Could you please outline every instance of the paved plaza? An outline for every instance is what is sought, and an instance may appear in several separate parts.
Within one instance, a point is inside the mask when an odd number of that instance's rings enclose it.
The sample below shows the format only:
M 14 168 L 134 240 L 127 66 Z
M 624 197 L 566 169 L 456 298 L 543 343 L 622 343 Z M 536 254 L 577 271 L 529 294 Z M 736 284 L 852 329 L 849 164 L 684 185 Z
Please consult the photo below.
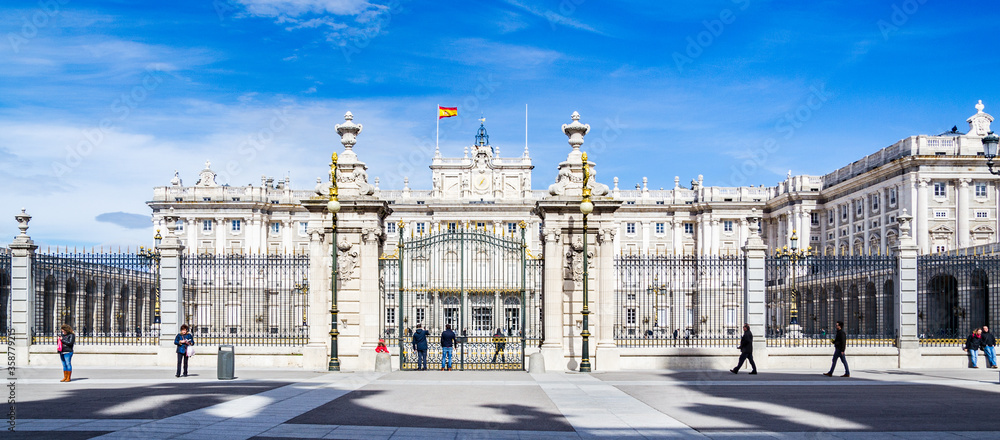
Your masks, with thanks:
M 277 439 L 282 438 L 345 439 L 459 438 L 542 439 L 700 437 L 716 439 L 783 438 L 1000 438 L 1000 421 L 993 416 L 1000 399 L 1000 374 L 995 370 L 854 371 L 851 378 L 823 377 L 820 371 L 763 371 L 756 376 L 718 371 L 639 371 L 598 373 L 452 372 L 333 373 L 292 370 L 241 370 L 234 381 L 217 381 L 214 369 L 194 370 L 189 378 L 174 378 L 171 368 L 77 368 L 71 383 L 58 383 L 62 372 L 53 368 L 18 369 L 16 433 L 4 432 L 3 438 Z

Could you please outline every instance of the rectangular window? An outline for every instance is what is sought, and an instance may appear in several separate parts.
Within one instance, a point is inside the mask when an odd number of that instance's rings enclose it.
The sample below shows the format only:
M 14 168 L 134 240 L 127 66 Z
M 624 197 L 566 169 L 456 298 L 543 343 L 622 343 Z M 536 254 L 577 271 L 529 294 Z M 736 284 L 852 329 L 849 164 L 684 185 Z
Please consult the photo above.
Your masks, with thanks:
M 856 215 L 860 217 L 861 216 L 863 215 L 863 202 L 859 200 L 855 202 L 856 208 Z
M 212 231 L 212 225 L 213 221 L 211 220 L 204 220 L 202 221 L 203 231 L 207 232 Z
M 393 308 L 386 308 L 385 318 L 385 322 L 386 324 L 391 326 L 395 325 L 396 319 L 396 310 Z
M 231 220 L 231 231 L 236 232 L 242 231 L 241 230 L 242 221 L 238 219 L 234 220 Z
M 831 233 L 828 233 L 828 240 L 832 240 L 834 239 L 834 235 L 831 231 Z
M 935 210 L 934 213 L 934 218 L 947 218 L 947 211 L 941 210 Z
M 835 215 L 832 213 L 828 213 L 828 224 L 833 225 L 835 220 Z
M 629 222 L 630 223 L 626 223 L 626 233 L 629 234 L 635 234 L 635 223 Z
M 725 326 L 730 327 L 735 327 L 737 322 L 737 310 L 729 307 L 726 311 Z
M 941 253 L 946 252 L 946 246 L 941 245 L 937 245 L 939 246 L 936 246 L 936 251 L 934 252 Z
M 987 195 L 987 186 L 985 182 L 976 182 L 975 185 L 975 197 L 986 197 Z
M 425 223 L 421 222 L 417 222 L 415 226 L 415 231 L 417 234 L 421 234 L 425 233 Z
M 629 325 L 635 325 L 637 320 L 636 317 L 636 309 L 632 308 L 628 308 L 627 310 L 626 308 L 626 324 Z
M 518 229 L 518 227 L 517 223 L 513 222 L 508 222 L 507 225 L 507 230 L 508 234 L 516 234 Z
M 392 234 L 396 232 L 396 223 L 392 222 L 388 222 L 387 224 L 386 222 L 386 229 L 387 233 Z
M 211 201 L 211 198 L 209 197 L 203 197 L 203 201 L 207 202 Z
M 896 204 L 897 193 L 895 188 L 891 188 L 889 191 L 889 202 L 891 206 L 895 206 Z
M 485 227 L 485 222 L 477 222 L 476 224 L 476 228 L 479 229 L 484 229 Z
M 179 219 L 176 223 L 176 230 L 179 231 L 183 231 L 184 229 L 184 221 L 183 219 Z
M 660 222 L 655 224 L 655 228 L 656 234 L 664 234 L 665 230 L 665 223 Z
M 449 233 L 453 233 L 457 232 L 457 222 L 449 222 L 447 226 L 447 230 Z
M 665 203 L 664 201 L 660 200 L 655 202 L 656 205 L 664 205 Z
M 810 221 L 812 225 L 818 225 L 819 223 L 819 213 L 815 212 L 811 212 L 810 215 Z
M 879 196 L 880 195 L 876 194 L 872 196 L 872 210 L 876 212 L 879 208 Z
M 281 227 L 280 222 L 272 222 L 270 225 L 270 229 L 271 233 L 276 235 L 280 233 Z
M 415 312 L 416 323 L 421 324 L 425 322 L 426 313 L 426 309 L 422 308 L 417 308 L 416 307 Z
M 841 208 L 842 220 L 847 220 L 848 216 L 849 209 L 847 205 L 842 205 Z
M 298 224 L 299 226 L 298 231 L 299 235 L 307 235 L 308 226 L 308 222 L 299 222 Z
M 693 223 L 684 223 L 684 232 L 688 234 L 693 234 L 694 232 L 694 227 Z
M 989 218 L 988 213 L 988 211 L 976 211 L 975 216 L 977 218 Z
M 230 199 L 234 202 L 240 202 L 240 198 L 238 197 L 234 197 Z
M 933 186 L 934 197 L 946 197 L 946 184 L 943 182 L 935 182 Z
M 734 227 L 733 221 L 729 220 L 727 220 L 723 222 L 723 228 L 724 232 L 733 232 L 733 225 Z

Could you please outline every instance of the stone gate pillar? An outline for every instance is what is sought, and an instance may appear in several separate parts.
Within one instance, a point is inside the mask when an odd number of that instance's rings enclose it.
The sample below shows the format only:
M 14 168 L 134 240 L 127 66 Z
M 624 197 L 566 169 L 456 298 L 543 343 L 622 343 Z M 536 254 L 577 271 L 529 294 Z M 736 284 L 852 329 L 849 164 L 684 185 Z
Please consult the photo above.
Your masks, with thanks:
M 9 246 L 11 250 L 11 328 L 9 332 L 10 337 L 14 339 L 13 347 L 7 347 L 16 351 L 14 358 L 16 368 L 28 365 L 31 340 L 31 331 L 34 326 L 35 306 L 35 293 L 32 266 L 33 257 L 37 247 L 26 233 L 31 216 L 22 209 L 20 214 L 15 216 L 20 232 Z
M 754 355 L 756 362 L 766 368 L 768 356 L 765 333 L 766 319 L 766 254 L 767 248 L 762 239 L 759 232 L 760 219 L 756 214 L 755 208 L 748 219 L 749 225 L 749 234 L 746 244 L 743 249 L 745 255 L 744 292 L 744 323 L 749 324 L 751 332 L 754 336 Z
M 158 247 L 160 254 L 160 306 L 161 320 L 157 364 L 162 365 L 173 365 L 176 361 L 174 338 L 179 331 L 181 325 L 187 321 L 183 304 L 183 284 L 181 262 L 181 256 L 184 248 L 176 235 L 177 219 L 172 212 L 164 216 L 167 229 L 167 233 L 162 242 Z
M 562 126 L 572 149 L 565 162 L 560 163 L 557 181 L 548 188 L 550 196 L 536 203 L 536 212 L 542 219 L 545 233 L 544 262 L 544 318 L 545 338 L 542 347 L 546 368 L 556 370 L 578 370 L 582 354 L 583 264 L 583 244 L 586 239 L 589 280 L 588 307 L 590 311 L 590 357 L 594 370 L 616 369 L 618 364 L 613 340 L 614 304 L 613 238 L 614 214 L 622 202 L 610 198 L 608 186 L 596 182 L 593 162 L 587 161 L 590 176 L 587 186 L 591 191 L 594 210 L 588 217 L 587 234 L 583 233 L 583 215 L 580 208 L 583 197 L 583 154 L 580 147 L 590 127 L 579 122 L 580 116 L 574 111 L 571 123 Z
M 358 160 L 353 148 L 363 125 L 353 123 L 353 115 L 347 111 L 344 123 L 335 126 L 345 150 L 337 156 L 335 183 L 341 207 L 336 217 L 336 243 L 333 242 L 332 214 L 326 210 L 332 183 L 317 184 L 315 196 L 300 202 L 310 213 L 309 228 L 310 234 L 310 340 L 304 354 L 305 367 L 326 370 L 329 361 L 332 295 L 332 251 L 337 250 L 337 307 L 338 355 L 342 371 L 375 371 L 375 350 L 379 336 L 380 318 L 379 257 L 382 253 L 384 240 L 384 220 L 391 212 L 386 201 L 374 197 L 374 187 L 367 182 L 367 166 Z
M 918 279 L 917 256 L 919 248 L 914 242 L 910 232 L 912 217 L 904 211 L 898 218 L 900 235 L 894 250 L 898 260 L 893 284 L 895 289 L 894 296 L 894 315 L 896 319 L 898 340 L 897 345 L 899 352 L 899 368 L 919 367 L 921 354 L 919 347 L 918 322 Z

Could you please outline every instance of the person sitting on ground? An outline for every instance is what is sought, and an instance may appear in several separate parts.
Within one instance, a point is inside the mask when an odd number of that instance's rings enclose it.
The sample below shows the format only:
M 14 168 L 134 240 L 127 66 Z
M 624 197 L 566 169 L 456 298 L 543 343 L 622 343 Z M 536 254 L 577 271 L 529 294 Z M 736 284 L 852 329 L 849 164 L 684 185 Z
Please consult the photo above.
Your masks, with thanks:
M 376 348 L 376 353 L 389 353 L 388 349 L 385 343 L 384 339 L 379 339 L 378 345 Z

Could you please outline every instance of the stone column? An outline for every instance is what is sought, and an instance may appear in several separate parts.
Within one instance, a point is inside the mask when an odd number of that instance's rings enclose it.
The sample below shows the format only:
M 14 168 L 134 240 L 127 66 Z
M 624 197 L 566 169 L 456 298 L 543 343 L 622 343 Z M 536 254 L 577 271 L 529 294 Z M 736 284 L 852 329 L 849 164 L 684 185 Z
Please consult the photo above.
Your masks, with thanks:
M 561 230 L 556 227 L 547 227 L 544 231 L 544 256 L 543 269 L 544 273 L 543 294 L 543 311 L 544 339 L 541 349 L 546 364 L 550 369 L 563 364 L 563 349 L 562 342 L 564 334 L 563 329 L 564 321 L 563 308 L 562 257 L 559 244 L 561 237 Z
M 10 307 L 11 321 L 11 327 L 8 337 L 13 339 L 13 346 L 8 345 L 8 361 L 11 357 L 11 350 L 16 350 L 14 358 L 15 366 L 20 367 L 28 365 L 31 340 L 31 330 L 34 326 L 35 296 L 32 262 L 37 247 L 26 233 L 31 216 L 22 209 L 20 214 L 15 216 L 20 232 L 9 246 L 11 250 L 11 303 Z
M 917 262 L 918 248 L 914 243 L 910 233 L 910 223 L 913 218 L 904 211 L 898 218 L 900 234 L 899 239 L 894 249 L 898 263 L 894 277 L 895 297 L 894 314 L 896 321 L 898 338 L 897 345 L 899 352 L 899 368 L 919 367 L 920 363 L 920 355 L 918 329 L 918 283 Z
M 928 217 L 934 214 L 929 208 L 929 184 L 931 179 L 930 178 L 919 178 L 919 185 L 917 193 L 917 205 L 912 212 L 916 213 L 917 223 L 916 231 L 913 236 L 916 245 L 921 254 L 926 254 L 930 252 L 931 246 L 928 228 Z
M 612 242 L 618 230 L 612 226 L 608 225 L 597 230 L 598 260 L 597 271 L 597 306 L 596 315 L 598 322 L 596 353 L 596 370 L 601 371 L 616 371 L 621 369 L 620 362 L 620 355 L 614 339 L 614 327 L 616 316 L 616 291 L 615 256 Z
M 865 196 L 860 202 L 862 204 L 863 218 L 863 249 L 867 250 L 863 254 L 869 254 L 868 249 L 870 249 L 871 229 L 870 218 L 870 194 Z
M 157 364 L 162 365 L 172 365 L 176 362 L 174 338 L 179 331 L 181 325 L 187 322 L 184 306 L 183 278 L 181 260 L 184 248 L 177 237 L 176 228 L 176 222 L 177 218 L 171 213 L 164 217 L 167 228 L 167 232 L 158 248 L 160 253 L 160 309 L 161 317 L 160 334 Z
M 767 349 L 765 336 L 766 320 L 766 303 L 765 280 L 766 271 L 765 262 L 767 248 L 759 234 L 759 224 L 760 218 L 756 216 L 756 209 L 753 209 L 749 218 L 749 236 L 743 249 L 746 259 L 744 282 L 744 323 L 749 324 L 751 332 L 754 336 L 755 357 L 759 364 L 766 367 L 767 363 Z
M 970 200 L 970 190 L 969 185 L 972 179 L 968 178 L 959 178 L 958 193 L 956 212 L 957 248 L 965 248 L 970 246 L 970 214 L 972 214 Z
M 303 351 L 303 367 L 308 369 L 326 371 L 329 359 L 330 301 L 329 295 L 330 277 L 329 269 L 330 263 L 330 247 L 325 232 L 329 227 L 329 213 L 323 219 L 322 211 L 310 212 L 309 229 L 308 227 L 310 266 L 309 270 L 308 319 L 308 332 L 309 338 L 306 346 Z
M 227 236 L 225 226 L 226 228 L 225 219 L 223 218 L 214 218 L 215 236 L 216 238 L 215 243 L 215 253 L 220 255 L 225 253 L 226 241 Z
M 682 255 L 684 250 L 683 245 L 683 223 L 680 219 L 675 219 L 673 223 L 673 233 L 672 246 L 674 251 L 673 254 L 676 255 Z

